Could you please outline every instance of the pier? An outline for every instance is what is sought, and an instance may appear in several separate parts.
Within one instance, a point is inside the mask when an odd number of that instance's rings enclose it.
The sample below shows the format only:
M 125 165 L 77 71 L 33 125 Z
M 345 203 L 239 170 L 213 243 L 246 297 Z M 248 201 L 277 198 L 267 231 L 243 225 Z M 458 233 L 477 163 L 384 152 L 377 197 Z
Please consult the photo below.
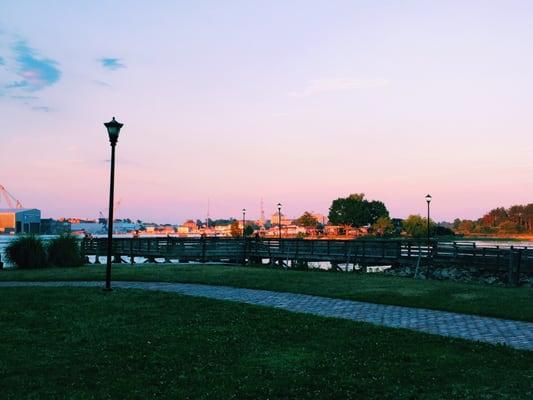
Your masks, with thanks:
M 334 240 L 304 239 L 238 238 L 219 238 L 213 237 L 197 238 L 158 237 L 150 238 L 113 238 L 112 251 L 115 262 L 127 262 L 134 263 L 136 258 L 142 257 L 148 262 L 155 262 L 159 259 L 168 262 L 175 260 L 179 262 L 198 262 L 259 263 L 266 261 L 271 264 L 290 266 L 305 266 L 310 262 L 330 262 L 333 269 L 337 269 L 339 264 L 355 264 L 365 267 L 389 265 L 393 266 L 418 265 L 436 267 L 446 267 L 453 266 L 484 271 L 506 273 L 510 282 L 517 281 L 520 273 L 533 275 L 533 248 L 505 246 L 478 247 L 470 243 L 442 242 L 434 241 L 428 242 L 412 240 Z M 107 243 L 105 238 L 90 238 L 82 240 L 82 251 L 85 256 L 95 256 L 96 262 L 107 253 Z

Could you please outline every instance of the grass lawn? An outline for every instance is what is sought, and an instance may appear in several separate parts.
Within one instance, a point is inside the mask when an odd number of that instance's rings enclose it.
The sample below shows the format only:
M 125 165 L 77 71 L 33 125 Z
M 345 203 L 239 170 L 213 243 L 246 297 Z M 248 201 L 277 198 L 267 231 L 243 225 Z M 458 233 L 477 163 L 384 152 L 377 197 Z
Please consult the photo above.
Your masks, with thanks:
M 161 264 L 153 265 L 142 264 L 134 266 L 124 265 L 113 265 L 113 280 L 202 283 L 307 294 L 413 307 L 418 307 L 528 321 L 533 321 L 533 288 L 505 288 L 476 284 L 470 284 L 447 281 L 418 280 L 373 274 L 338 273 L 315 271 L 289 271 L 259 267 L 245 267 L 221 265 L 209 265 L 187 264 L 183 265 Z M 77 268 L 54 268 L 31 270 L 5 270 L 0 273 L 0 281 L 19 280 L 105 280 L 105 267 L 101 265 L 93 265 Z
M 295 314 L 284 311 L 165 293 L 119 290 L 107 293 L 99 289 L 80 288 L 1 288 L 0 293 L 0 320 L 2 331 L 0 346 L 0 386 L 2 399 L 310 399 L 523 399 L 533 397 L 533 353 L 412 332 L 378 327 L 362 323 Z
M 177 282 L 199 283 L 300 293 L 372 302 L 451 311 L 529 321 L 533 321 L 533 288 L 505 288 L 445 281 L 419 280 L 372 274 L 337 273 L 314 271 L 290 271 L 265 268 L 216 265 L 176 265 L 168 264 L 148 265 L 113 265 L 113 280 Z M 0 280 L 104 280 L 105 266 L 86 266 L 78 268 L 58 268 L 35 270 L 5 270 L 0 273 Z

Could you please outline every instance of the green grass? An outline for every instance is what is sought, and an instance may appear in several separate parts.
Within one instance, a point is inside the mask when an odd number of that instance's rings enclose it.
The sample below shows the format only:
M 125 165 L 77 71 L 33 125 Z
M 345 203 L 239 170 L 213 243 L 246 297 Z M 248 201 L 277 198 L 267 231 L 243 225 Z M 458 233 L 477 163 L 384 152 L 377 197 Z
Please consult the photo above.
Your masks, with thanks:
M 0 385 L 1 399 L 333 399 L 532 399 L 533 352 L 516 351 L 502 346 L 494 346 L 341 320 L 323 318 L 240 304 L 161 293 L 130 290 L 116 290 L 110 293 L 88 288 L 1 288 L 0 293 L 0 320 L 2 331 L 0 346 Z
M 533 321 L 533 288 L 505 288 L 445 281 L 418 280 L 373 274 L 337 273 L 314 271 L 305 272 L 253 267 L 246 267 L 215 265 L 171 265 L 167 264 L 138 266 L 113 265 L 113 279 L 120 280 L 201 283 L 309 294 L 372 302 L 442 310 L 529 321 Z M 88 266 L 79 268 L 60 268 L 37 270 L 7 270 L 0 273 L 0 280 L 104 280 L 105 266 Z

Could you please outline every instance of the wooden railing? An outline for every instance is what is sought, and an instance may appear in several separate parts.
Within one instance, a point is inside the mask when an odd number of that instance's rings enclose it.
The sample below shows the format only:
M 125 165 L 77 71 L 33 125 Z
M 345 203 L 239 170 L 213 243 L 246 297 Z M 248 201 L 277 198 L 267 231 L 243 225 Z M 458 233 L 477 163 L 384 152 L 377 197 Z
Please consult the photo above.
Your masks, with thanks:
M 506 246 L 476 247 L 472 244 L 467 244 L 431 241 L 429 247 L 426 241 L 403 240 L 320 240 L 253 238 L 186 238 L 166 237 L 144 238 L 113 238 L 113 253 L 118 261 L 124 256 L 129 257 L 132 263 L 135 257 L 142 257 L 151 260 L 158 258 L 186 261 L 218 261 L 241 262 L 248 260 L 256 261 L 261 259 L 303 261 L 328 261 L 334 263 L 357 263 L 363 265 L 398 265 L 415 263 L 420 261 L 437 266 L 448 266 L 452 265 L 470 268 L 503 271 L 513 270 L 515 274 L 522 273 L 533 274 L 533 248 Z M 86 256 L 105 256 L 107 252 L 107 243 L 105 238 L 83 239 L 82 250 Z

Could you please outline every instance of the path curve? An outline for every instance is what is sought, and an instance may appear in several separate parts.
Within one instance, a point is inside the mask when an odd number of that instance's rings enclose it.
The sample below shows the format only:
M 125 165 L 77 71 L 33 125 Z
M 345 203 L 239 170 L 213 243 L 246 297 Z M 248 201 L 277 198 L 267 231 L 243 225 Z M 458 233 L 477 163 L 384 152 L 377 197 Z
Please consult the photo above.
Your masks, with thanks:
M 114 288 L 148 290 L 178 293 L 184 295 L 210 298 L 276 308 L 294 312 L 359 321 L 394 328 L 403 328 L 433 334 L 494 344 L 503 344 L 517 349 L 533 351 L 533 323 L 441 311 L 390 305 L 386 305 L 300 294 L 198 284 L 117 281 L 112 283 Z M 79 281 L 43 282 L 24 282 L 0 282 L 0 288 L 28 286 L 45 287 L 102 287 L 102 282 Z

